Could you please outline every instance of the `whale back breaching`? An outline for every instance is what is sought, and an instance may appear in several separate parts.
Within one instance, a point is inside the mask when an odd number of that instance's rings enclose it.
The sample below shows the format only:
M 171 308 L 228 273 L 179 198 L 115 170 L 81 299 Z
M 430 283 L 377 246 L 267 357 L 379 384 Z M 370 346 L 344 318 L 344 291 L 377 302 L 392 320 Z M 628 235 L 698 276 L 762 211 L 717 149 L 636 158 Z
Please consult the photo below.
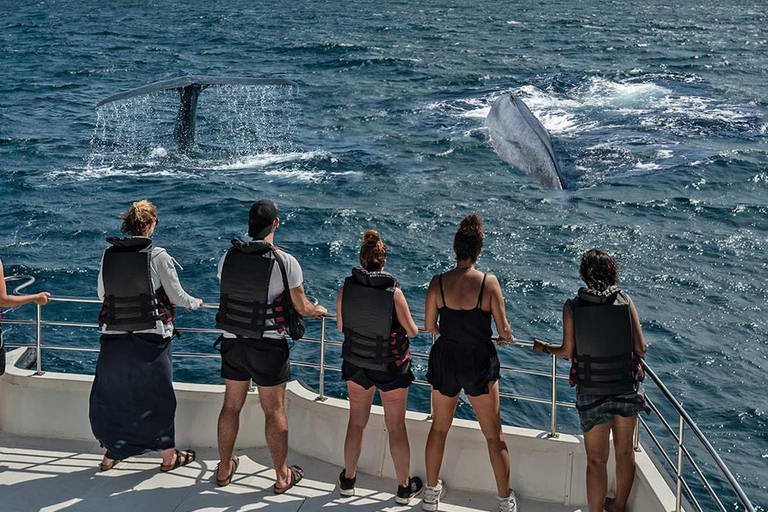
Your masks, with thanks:
M 507 162 L 531 175 L 538 180 L 542 187 L 548 189 L 562 190 L 564 186 L 561 171 L 553 150 L 549 133 L 520 98 L 511 93 L 502 95 L 494 103 L 485 121 L 488 128 L 491 142 L 498 155 Z
M 246 86 L 299 86 L 296 82 L 284 79 L 249 78 L 235 77 L 215 77 L 199 75 L 190 75 L 182 77 L 159 81 L 111 96 L 99 102 L 97 108 L 111 102 L 167 90 L 178 90 L 180 97 L 180 102 L 174 132 L 174 137 L 180 149 L 186 150 L 195 147 L 195 124 L 197 105 L 199 94 L 208 87 L 233 85 Z

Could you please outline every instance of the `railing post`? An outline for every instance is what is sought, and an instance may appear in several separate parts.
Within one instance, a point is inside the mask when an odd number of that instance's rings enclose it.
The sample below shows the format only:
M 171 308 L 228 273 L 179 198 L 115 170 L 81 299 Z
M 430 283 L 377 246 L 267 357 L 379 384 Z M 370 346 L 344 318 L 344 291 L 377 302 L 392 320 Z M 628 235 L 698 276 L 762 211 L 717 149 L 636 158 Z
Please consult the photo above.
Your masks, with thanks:
M 680 512 L 682 509 L 682 484 L 683 462 L 684 430 L 684 419 L 681 413 L 679 420 L 678 445 L 678 451 L 676 473 L 676 500 L 675 511 Z
M 41 320 L 41 305 L 36 304 L 36 371 L 35 375 L 43 375 L 42 367 L 41 350 Z
M 325 401 L 326 399 L 324 391 L 325 381 L 325 348 L 326 326 L 326 317 L 322 317 L 321 320 L 320 354 L 319 386 L 319 392 L 318 401 Z
M 635 429 L 634 432 L 633 447 L 635 452 L 639 452 L 640 450 L 640 439 L 639 441 L 640 433 L 640 421 L 639 414 L 636 419 Z
M 553 353 L 552 357 L 551 374 L 551 394 L 552 398 L 551 405 L 551 420 L 550 431 L 548 435 L 549 438 L 558 438 L 557 427 L 557 370 L 556 366 L 557 358 Z

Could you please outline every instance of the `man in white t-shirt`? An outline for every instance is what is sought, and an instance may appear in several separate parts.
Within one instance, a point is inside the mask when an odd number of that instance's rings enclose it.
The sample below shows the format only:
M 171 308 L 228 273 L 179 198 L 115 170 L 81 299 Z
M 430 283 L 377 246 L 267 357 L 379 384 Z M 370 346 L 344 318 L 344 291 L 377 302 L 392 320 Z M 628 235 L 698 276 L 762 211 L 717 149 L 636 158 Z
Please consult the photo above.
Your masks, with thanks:
M 304 291 L 302 270 L 297 260 L 286 252 L 274 247 L 274 233 L 279 224 L 276 207 L 272 201 L 260 200 L 251 207 L 249 215 L 249 235 L 255 241 L 248 243 L 235 240 L 232 248 L 221 259 L 218 266 L 218 274 L 221 284 L 221 302 L 216 324 L 225 331 L 221 337 L 222 375 L 226 383 L 225 399 L 218 423 L 218 438 L 220 461 L 217 471 L 218 486 L 228 486 L 240 462 L 233 452 L 239 426 L 239 417 L 252 379 L 256 383 L 261 405 L 265 415 L 265 430 L 276 473 L 275 493 L 281 494 L 295 485 L 304 476 L 300 467 L 287 465 L 288 429 L 284 406 L 285 384 L 290 378 L 289 348 L 285 336 L 288 318 L 286 314 L 289 303 L 301 316 L 318 318 L 328 313 L 324 307 L 314 305 L 307 299 Z

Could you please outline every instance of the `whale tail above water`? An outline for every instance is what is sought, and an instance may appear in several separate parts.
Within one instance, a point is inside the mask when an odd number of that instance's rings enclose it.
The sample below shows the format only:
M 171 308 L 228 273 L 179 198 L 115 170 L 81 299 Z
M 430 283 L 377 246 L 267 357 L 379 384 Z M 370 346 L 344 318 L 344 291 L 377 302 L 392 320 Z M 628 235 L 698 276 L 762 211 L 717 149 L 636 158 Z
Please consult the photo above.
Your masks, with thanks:
M 515 94 L 503 94 L 494 103 L 485 121 L 485 125 L 489 128 L 491 142 L 498 155 L 512 165 L 535 177 L 543 188 L 561 190 L 565 187 L 561 171 L 553 150 L 549 133 L 523 102 Z
M 108 97 L 97 104 L 97 108 L 109 103 L 116 101 L 167 90 L 177 90 L 180 95 L 180 104 L 174 131 L 175 138 L 180 149 L 186 150 L 195 147 L 195 124 L 197 103 L 200 92 L 209 87 L 231 85 L 254 86 L 299 86 L 296 82 L 284 79 L 247 78 L 237 77 L 215 77 L 199 75 L 189 75 L 181 77 L 156 82 Z

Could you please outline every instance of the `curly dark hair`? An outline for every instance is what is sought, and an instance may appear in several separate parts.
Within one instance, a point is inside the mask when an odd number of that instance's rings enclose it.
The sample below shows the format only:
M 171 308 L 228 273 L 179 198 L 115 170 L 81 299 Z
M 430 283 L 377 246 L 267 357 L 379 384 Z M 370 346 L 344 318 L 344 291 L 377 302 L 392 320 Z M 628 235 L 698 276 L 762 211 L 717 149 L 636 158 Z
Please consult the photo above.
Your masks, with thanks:
M 581 278 L 589 288 L 599 291 L 603 291 L 617 283 L 618 266 L 614 258 L 605 251 L 598 248 L 594 248 L 587 251 L 582 255 L 579 272 Z
M 461 221 L 454 239 L 454 248 L 456 252 L 457 260 L 470 259 L 473 263 L 477 261 L 483 246 L 484 230 L 483 232 L 482 218 L 476 213 L 469 214 Z
M 362 239 L 363 243 L 361 247 L 359 260 L 362 267 L 369 272 L 377 272 L 381 270 L 386 260 L 387 250 L 387 246 L 381 239 L 379 233 L 375 230 L 367 230 L 363 235 Z

